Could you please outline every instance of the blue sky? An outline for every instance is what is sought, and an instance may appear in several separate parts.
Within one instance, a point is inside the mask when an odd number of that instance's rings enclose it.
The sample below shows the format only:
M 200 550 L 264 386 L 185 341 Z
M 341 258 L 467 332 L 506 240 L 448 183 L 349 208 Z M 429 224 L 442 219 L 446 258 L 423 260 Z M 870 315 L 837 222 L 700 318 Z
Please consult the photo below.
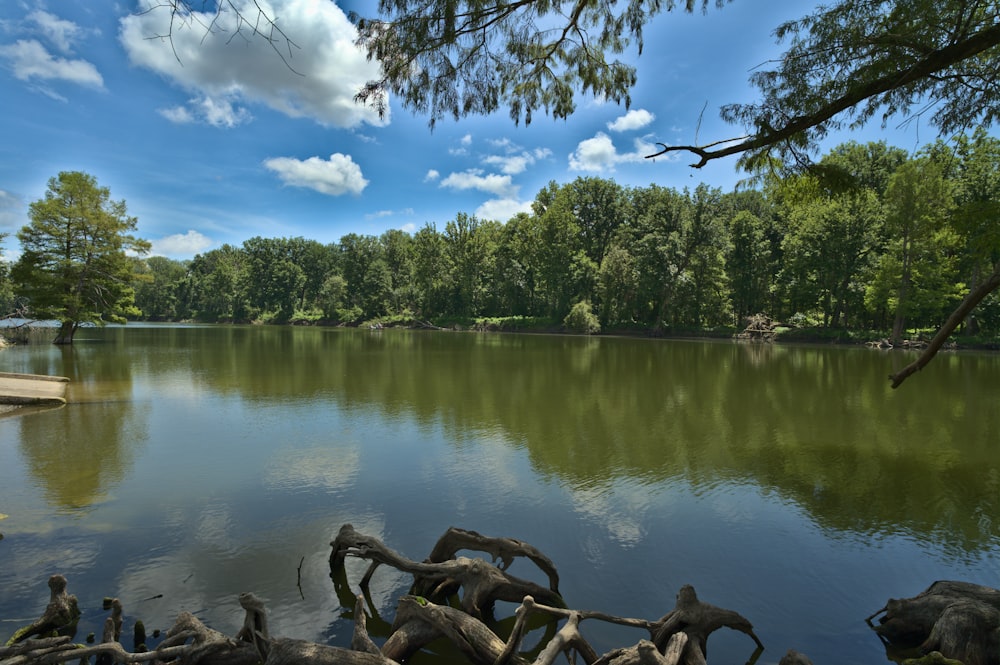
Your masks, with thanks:
M 717 119 L 720 105 L 756 99 L 746 80 L 754 68 L 781 53 L 771 33 L 781 21 L 802 16 L 813 4 L 794 0 L 739 0 L 709 12 L 660 14 L 647 29 L 631 109 L 584 98 L 568 121 L 537 114 L 530 126 L 516 126 L 506 115 L 440 121 L 432 133 L 425 117 L 413 116 L 390 99 L 390 116 L 383 120 L 351 100 L 359 85 L 377 73 L 355 47 L 346 9 L 363 12 L 370 3 L 321 0 L 269 0 L 267 5 L 299 47 L 291 54 L 292 71 L 265 45 L 189 29 L 175 31 L 173 44 L 153 37 L 165 31 L 166 10 L 143 13 L 150 0 L 24 2 L 8 0 L 0 4 L 0 232 L 9 232 L 3 256 L 14 259 L 19 252 L 13 233 L 27 222 L 27 204 L 44 196 L 48 180 L 60 171 L 81 170 L 93 175 L 138 218 L 138 235 L 152 242 L 154 254 L 185 260 L 226 243 L 238 245 L 249 237 L 303 237 L 329 244 L 349 233 L 377 235 L 392 227 L 412 232 L 431 222 L 440 229 L 459 212 L 502 221 L 524 209 L 547 182 L 567 183 L 579 176 L 605 176 L 627 186 L 694 187 L 701 182 L 730 191 L 741 177 L 730 158 L 694 171 L 687 155 L 645 160 L 655 142 L 686 144 L 730 138 L 741 132 Z M 886 132 L 876 125 L 858 133 L 832 136 L 829 146 L 848 140 L 882 140 L 911 151 L 936 138 L 933 128 L 914 125 Z

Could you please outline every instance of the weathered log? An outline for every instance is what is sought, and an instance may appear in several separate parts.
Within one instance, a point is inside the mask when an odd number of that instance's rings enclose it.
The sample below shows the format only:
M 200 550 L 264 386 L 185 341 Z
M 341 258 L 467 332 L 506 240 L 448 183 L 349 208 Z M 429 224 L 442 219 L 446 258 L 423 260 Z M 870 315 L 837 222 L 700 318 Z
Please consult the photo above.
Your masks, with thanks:
M 610 652 L 599 659 L 592 665 L 677 665 L 680 659 L 688 640 L 686 633 L 680 632 L 672 636 L 668 643 L 665 653 L 661 654 L 654 644 L 647 640 L 641 640 L 635 646 Z
M 937 650 L 947 659 L 959 660 L 967 665 L 998 665 L 1000 661 L 1000 591 L 980 585 L 954 581 L 937 581 L 918 595 L 908 599 L 890 599 L 885 606 L 868 618 L 868 622 L 890 648 L 903 649 L 915 648 L 925 655 Z M 879 617 L 877 626 L 871 624 L 874 617 Z
M 406 660 L 414 653 L 439 637 L 444 637 L 457 647 L 470 661 L 479 665 L 493 665 L 504 651 L 505 643 L 482 622 L 466 613 L 446 605 L 439 605 L 415 596 L 404 596 L 398 603 L 392 634 L 380 651 L 386 657 L 401 661 Z M 524 659 L 515 658 L 512 662 L 522 664 Z
M 566 622 L 549 642 L 535 661 L 536 665 L 552 662 L 559 653 L 565 653 L 569 658 L 578 653 L 587 664 L 599 660 L 596 652 L 579 631 L 579 623 L 586 619 L 594 619 L 611 623 L 644 629 L 651 634 L 654 623 L 640 619 L 624 618 L 593 611 L 567 609 L 548 606 L 536 603 L 532 597 L 526 595 L 516 612 L 516 620 L 503 655 L 497 660 L 497 665 L 502 665 L 510 660 L 519 648 L 525 632 L 528 620 L 534 614 L 540 613 L 556 618 L 565 618 Z
M 492 555 L 494 564 L 500 559 L 499 569 L 506 571 L 517 557 L 529 558 L 549 579 L 549 589 L 558 594 L 559 577 L 554 563 L 538 549 L 527 543 L 513 538 L 484 536 L 474 531 L 451 527 L 438 540 L 427 560 L 432 563 L 441 562 L 456 558 L 457 551 L 464 550 L 485 552 Z
M 275 638 L 270 641 L 268 656 L 263 665 L 400 665 L 394 661 L 377 654 L 330 646 L 322 645 L 307 641 L 285 638 Z

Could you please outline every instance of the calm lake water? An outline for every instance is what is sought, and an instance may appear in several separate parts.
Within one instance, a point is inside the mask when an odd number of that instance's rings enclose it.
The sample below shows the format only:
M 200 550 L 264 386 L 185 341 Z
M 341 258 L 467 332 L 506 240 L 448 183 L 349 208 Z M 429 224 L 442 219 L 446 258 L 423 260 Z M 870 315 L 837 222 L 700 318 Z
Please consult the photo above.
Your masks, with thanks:
M 912 597 L 937 579 L 960 579 L 1000 588 L 1000 355 L 946 353 L 894 392 L 885 377 L 911 356 L 854 348 L 770 346 L 718 342 L 271 327 L 132 326 L 82 330 L 72 349 L 43 344 L 0 351 L 1 370 L 70 376 L 67 407 L 0 420 L 0 641 L 45 609 L 49 574 L 65 574 L 84 611 L 77 638 L 101 629 L 103 596 L 118 596 L 125 606 L 126 630 L 140 617 L 149 631 L 168 628 L 179 610 L 192 611 L 214 628 L 233 635 L 242 623 L 237 594 L 251 590 L 266 600 L 273 634 L 347 645 L 353 625 L 328 576 L 329 541 L 346 521 L 413 559 L 422 560 L 449 525 L 529 541 L 558 565 L 563 594 L 569 606 L 652 620 L 671 610 L 679 587 L 692 583 L 703 600 L 743 613 L 767 646 L 757 663 L 775 663 L 792 647 L 818 663 L 885 663 L 885 649 L 864 621 L 891 597 Z M 749 637 L 723 629 L 709 640 L 709 663 L 745 663 L 755 648 Z M 372 603 L 389 621 L 409 579 L 383 567 L 373 579 Z M 645 635 L 586 621 L 582 629 L 600 652 L 633 644 Z M 540 580 L 520 561 L 510 572 Z

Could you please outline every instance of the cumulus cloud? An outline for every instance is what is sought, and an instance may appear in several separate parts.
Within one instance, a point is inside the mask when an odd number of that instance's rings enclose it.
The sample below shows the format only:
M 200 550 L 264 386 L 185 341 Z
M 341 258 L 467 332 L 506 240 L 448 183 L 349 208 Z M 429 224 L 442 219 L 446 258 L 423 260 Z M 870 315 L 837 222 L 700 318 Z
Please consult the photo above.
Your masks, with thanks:
M 506 222 L 520 212 L 531 213 L 531 201 L 519 201 L 514 198 L 499 198 L 486 201 L 477 208 L 475 214 L 479 219 L 493 220 L 501 222 Z
M 25 82 L 36 81 L 66 81 L 80 85 L 100 89 L 104 87 L 103 78 L 94 65 L 86 60 L 65 58 L 54 56 L 37 40 L 19 40 L 12 44 L 0 46 L 0 57 L 6 59 L 15 77 Z
M 429 169 L 424 178 L 424 182 L 432 182 L 438 180 L 440 177 L 440 172 L 434 169 Z
M 647 126 L 655 119 L 655 115 L 643 109 L 635 109 L 629 111 L 624 115 L 607 124 L 608 129 L 615 132 L 620 132 L 640 129 Z
M 202 97 L 189 99 L 188 106 L 180 106 L 157 110 L 163 117 L 176 124 L 187 124 L 195 122 L 203 122 L 216 127 L 231 128 L 250 121 L 253 117 L 248 110 L 234 105 L 232 100 L 223 98 Z
M 206 250 L 213 245 L 213 241 L 196 230 L 189 230 L 184 234 L 175 234 L 151 241 L 151 254 L 175 258 L 189 258 Z
M 543 159 L 551 155 L 551 151 L 545 147 L 531 151 L 527 151 L 513 152 L 502 155 L 489 155 L 483 158 L 483 163 L 499 167 L 502 173 L 512 175 L 516 175 L 522 173 L 530 166 L 534 165 L 538 160 Z M 515 151 L 520 149 L 515 147 Z M 510 145 L 506 143 L 504 145 Z
M 334 152 L 327 161 L 315 156 L 304 160 L 286 157 L 271 158 L 264 161 L 264 166 L 275 173 L 287 185 L 309 188 L 327 195 L 338 196 L 346 193 L 360 194 L 368 184 L 360 168 L 349 155 Z
M 503 198 L 515 196 L 518 190 L 517 186 L 513 185 L 510 175 L 487 174 L 483 175 L 480 169 L 470 169 L 460 173 L 452 173 L 440 182 L 440 186 L 457 190 L 475 190 L 487 192 Z
M 651 154 L 656 151 L 655 147 L 650 143 L 642 139 L 635 139 L 633 152 L 619 153 L 610 137 L 602 132 L 598 132 L 594 137 L 580 142 L 577 147 L 569 156 L 569 166 L 571 170 L 598 172 L 614 172 L 616 164 L 634 162 L 642 162 L 647 154 Z
M 354 43 L 356 30 L 336 3 L 305 0 L 233 0 L 242 14 L 252 22 L 262 15 L 272 18 L 295 44 L 289 47 L 279 35 L 277 52 L 268 41 L 252 35 L 252 26 L 238 24 L 228 2 L 218 14 L 194 12 L 170 29 L 170 11 L 157 10 L 129 15 L 120 20 L 120 39 L 132 63 L 161 74 L 194 95 L 187 105 L 188 117 L 175 110 L 160 112 L 169 118 L 193 117 L 225 127 L 229 121 L 241 122 L 249 118 L 243 104 L 260 103 L 290 117 L 307 117 L 327 126 L 354 128 L 364 123 L 379 126 L 389 121 L 378 117 L 377 111 L 354 102 L 354 95 L 366 81 L 379 77 L 379 63 L 370 61 Z M 205 25 L 217 24 L 219 30 L 206 34 Z M 170 33 L 171 41 L 149 38 Z M 209 112 L 213 109 L 221 113 L 213 117 Z
M 36 10 L 27 15 L 27 20 L 34 24 L 44 37 L 60 51 L 64 53 L 72 53 L 73 45 L 82 34 L 83 30 L 73 22 L 65 20 L 43 10 Z

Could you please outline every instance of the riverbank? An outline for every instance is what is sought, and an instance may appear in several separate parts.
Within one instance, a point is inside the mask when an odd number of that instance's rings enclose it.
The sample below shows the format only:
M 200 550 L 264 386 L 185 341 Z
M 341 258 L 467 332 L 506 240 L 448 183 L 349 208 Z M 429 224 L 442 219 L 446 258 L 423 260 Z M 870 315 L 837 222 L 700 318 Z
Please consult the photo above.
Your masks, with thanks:
M 533 334 L 579 334 L 567 328 L 562 322 L 542 317 L 516 317 L 465 318 L 454 317 L 424 321 L 401 317 L 390 317 L 363 322 L 350 327 L 357 327 L 378 329 L 397 328 Z M 889 335 L 888 331 L 862 331 L 817 327 L 798 327 L 777 325 L 766 341 L 781 343 L 843 345 L 864 345 L 879 348 L 887 348 L 885 341 Z M 673 339 L 739 339 L 744 330 L 729 326 L 696 328 L 684 327 L 670 327 L 620 326 L 606 329 L 590 335 L 604 337 L 633 337 Z M 961 335 L 953 335 L 947 348 L 951 350 L 977 350 L 1000 351 L 1000 339 Z M 936 331 L 910 331 L 905 348 L 918 348 L 930 341 Z M 291 322 L 296 325 L 345 325 L 334 323 L 311 322 Z

